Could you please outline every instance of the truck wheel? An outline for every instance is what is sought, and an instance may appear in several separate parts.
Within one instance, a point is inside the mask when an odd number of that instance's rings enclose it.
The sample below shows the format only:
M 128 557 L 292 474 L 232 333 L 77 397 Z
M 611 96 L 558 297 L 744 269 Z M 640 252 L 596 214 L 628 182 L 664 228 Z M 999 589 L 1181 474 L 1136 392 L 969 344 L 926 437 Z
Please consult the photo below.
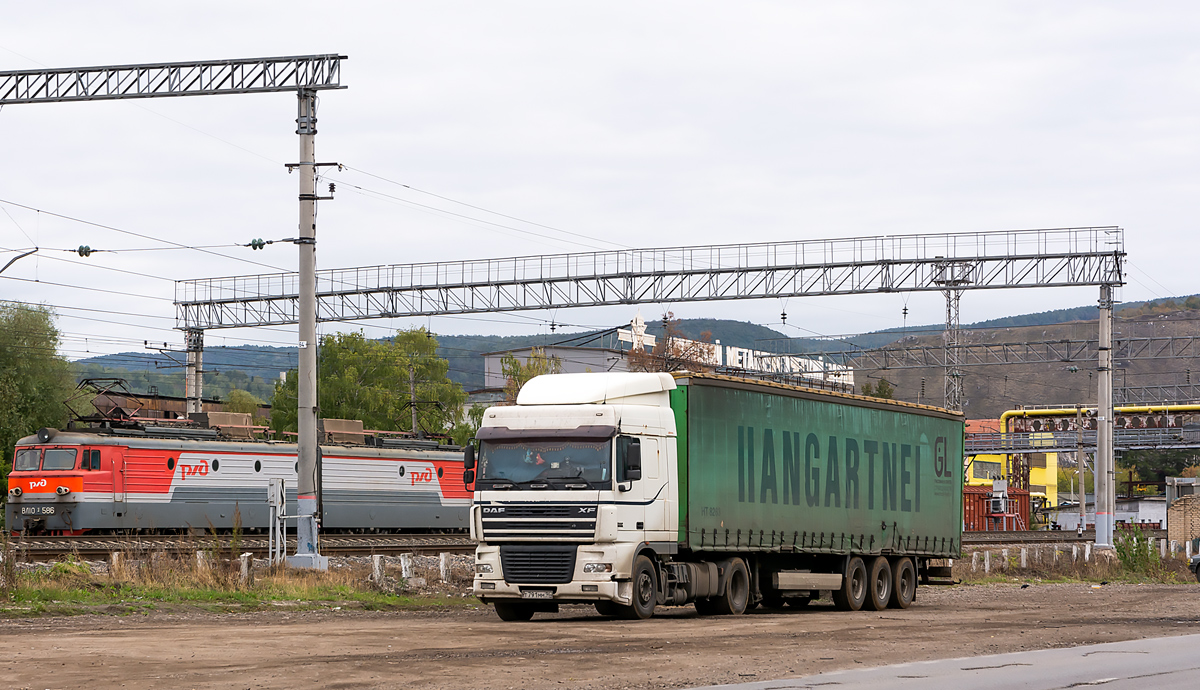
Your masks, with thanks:
M 749 600 L 749 578 L 747 569 L 744 562 L 738 558 L 729 560 L 725 593 L 721 596 L 714 598 L 716 613 L 720 615 L 741 615 L 746 611 Z
M 869 589 L 868 603 L 873 610 L 880 611 L 887 609 L 892 595 L 893 585 L 893 572 L 888 560 L 885 556 L 879 556 L 871 561 L 868 583 Z
M 620 614 L 623 618 L 633 620 L 648 619 L 653 615 L 657 599 L 657 575 L 652 561 L 647 556 L 638 556 L 635 562 L 632 577 L 632 603 L 628 606 L 620 606 Z
M 528 621 L 532 619 L 534 612 L 533 607 L 524 604 L 508 602 L 495 602 L 495 608 L 496 612 L 500 619 L 507 622 Z
M 854 556 L 847 560 L 841 588 L 832 592 L 834 602 L 839 609 L 850 611 L 857 611 L 861 609 L 867 596 L 867 574 L 864 562 L 860 557 Z
M 917 583 L 915 568 L 911 559 L 906 556 L 895 560 L 893 567 L 893 582 L 891 596 L 889 602 L 890 608 L 907 609 L 914 601 Z

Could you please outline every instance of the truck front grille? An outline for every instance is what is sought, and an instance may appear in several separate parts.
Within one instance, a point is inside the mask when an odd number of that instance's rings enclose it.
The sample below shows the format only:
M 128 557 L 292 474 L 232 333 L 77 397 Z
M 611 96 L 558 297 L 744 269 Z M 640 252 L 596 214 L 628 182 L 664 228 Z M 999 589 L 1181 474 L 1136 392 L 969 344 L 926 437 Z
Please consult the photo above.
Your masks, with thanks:
M 483 505 L 482 524 L 484 541 L 490 542 L 544 540 L 587 543 L 595 537 L 597 505 Z
M 561 584 L 571 582 L 574 571 L 577 546 L 571 545 L 538 544 L 540 545 L 501 545 L 500 555 L 504 578 L 507 583 L 534 584 Z

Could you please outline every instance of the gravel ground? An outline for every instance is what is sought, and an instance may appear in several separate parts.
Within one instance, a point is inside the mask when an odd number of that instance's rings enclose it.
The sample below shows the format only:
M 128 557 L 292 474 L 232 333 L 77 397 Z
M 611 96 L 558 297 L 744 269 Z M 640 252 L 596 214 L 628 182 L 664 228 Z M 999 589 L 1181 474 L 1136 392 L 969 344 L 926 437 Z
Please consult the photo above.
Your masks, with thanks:
M 921 588 L 916 605 L 904 611 L 846 613 L 821 600 L 802 610 L 759 611 L 736 617 L 699 617 L 691 606 L 666 610 L 651 620 L 632 622 L 602 619 L 589 607 L 574 606 L 518 624 L 502 623 L 486 605 L 398 612 L 340 610 L 298 611 L 284 602 L 268 611 L 220 614 L 191 611 L 128 616 L 97 615 L 0 621 L 0 650 L 7 686 L 23 688 L 126 687 L 255 688 L 390 687 L 498 690 L 504 688 L 643 688 L 682 687 L 783 678 L 862 666 L 1077 645 L 1189 633 L 1200 631 L 1200 585 L 1069 584 L 1000 584 Z

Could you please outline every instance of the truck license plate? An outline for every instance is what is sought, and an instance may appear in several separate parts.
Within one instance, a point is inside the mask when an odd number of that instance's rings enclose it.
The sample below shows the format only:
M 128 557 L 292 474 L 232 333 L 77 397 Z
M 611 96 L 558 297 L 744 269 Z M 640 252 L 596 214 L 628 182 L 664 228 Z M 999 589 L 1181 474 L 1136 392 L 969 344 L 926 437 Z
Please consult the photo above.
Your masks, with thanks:
M 44 506 L 31 505 L 33 506 L 21 506 L 21 515 L 55 515 L 55 506 L 52 505 Z
M 553 592 L 546 590 L 521 590 L 521 597 L 527 599 L 553 599 Z

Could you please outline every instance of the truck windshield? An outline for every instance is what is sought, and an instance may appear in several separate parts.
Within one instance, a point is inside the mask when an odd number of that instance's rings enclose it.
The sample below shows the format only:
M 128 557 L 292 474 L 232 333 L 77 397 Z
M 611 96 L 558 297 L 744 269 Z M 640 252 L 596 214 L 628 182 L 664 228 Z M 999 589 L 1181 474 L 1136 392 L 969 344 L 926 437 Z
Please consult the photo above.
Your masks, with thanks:
M 534 439 L 516 439 L 500 441 L 481 441 L 477 480 L 485 483 L 486 487 L 546 488 L 535 486 L 541 482 L 554 489 L 611 489 L 611 440 L 573 439 L 538 440 Z

